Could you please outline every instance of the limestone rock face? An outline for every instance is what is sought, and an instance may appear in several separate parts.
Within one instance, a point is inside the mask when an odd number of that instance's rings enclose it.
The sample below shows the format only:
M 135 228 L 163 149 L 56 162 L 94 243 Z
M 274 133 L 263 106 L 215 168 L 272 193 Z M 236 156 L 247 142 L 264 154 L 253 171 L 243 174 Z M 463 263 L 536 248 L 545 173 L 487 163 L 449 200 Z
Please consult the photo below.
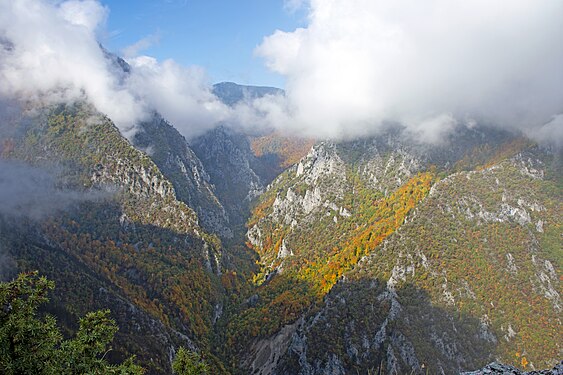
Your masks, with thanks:
M 232 227 L 241 227 L 244 223 L 244 218 L 248 216 L 250 202 L 264 190 L 265 183 L 259 175 L 260 167 L 260 162 L 253 154 L 246 136 L 226 127 L 219 127 L 191 141 L 191 146 L 202 163 L 209 176 L 209 181 L 214 187 L 215 194 L 225 209 Z
M 530 371 L 529 372 L 520 370 L 512 366 L 506 365 L 496 362 L 491 363 L 479 370 L 466 372 L 461 373 L 460 375 L 524 375 L 563 375 L 563 361 L 562 361 L 552 369 L 548 370 Z
M 180 133 L 157 114 L 154 114 L 152 119 L 141 124 L 142 129 L 134 136 L 134 145 L 145 152 L 153 160 L 160 170 L 173 185 L 178 199 L 184 202 L 196 212 L 203 228 L 224 238 L 232 238 L 233 235 L 227 211 L 216 195 L 215 187 L 210 181 L 210 177 L 199 159 L 190 147 L 188 143 Z
M 369 220 L 379 221 L 383 214 L 377 211 L 378 204 L 405 188 L 406 183 L 424 171 L 437 175 L 426 195 L 382 242 L 358 259 L 352 254 L 338 260 L 353 262 L 311 311 L 304 311 L 297 320 L 290 320 L 268 338 L 260 337 L 260 347 L 267 348 L 273 341 L 287 346 L 272 356 L 252 351 L 242 364 L 243 368 L 263 374 L 288 374 L 319 375 L 375 372 L 380 368 L 386 373 L 426 373 L 451 374 L 481 367 L 496 359 L 515 365 L 521 362 L 513 354 L 525 348 L 528 368 L 546 368 L 561 357 L 561 271 L 559 267 L 561 207 L 559 173 L 556 153 L 494 132 L 468 130 L 446 144 L 429 147 L 392 133 L 368 139 L 341 143 L 323 142 L 316 144 L 300 162 L 287 170 L 267 186 L 249 223 L 247 239 L 260 256 L 263 272 L 262 294 L 277 302 L 275 291 L 284 281 L 293 286 L 303 279 L 315 286 L 315 277 L 322 278 L 323 265 L 339 266 L 331 261 L 352 244 L 357 254 L 363 252 L 362 241 L 376 235 L 377 227 L 367 230 L 365 211 L 370 213 Z M 290 326 L 293 332 L 290 340 L 275 341 L 276 336 Z M 268 310 L 264 297 L 252 308 Z M 514 150 L 499 155 L 501 149 Z M 249 348 L 258 342 L 250 339 Z M 491 143 L 479 145 L 485 139 Z

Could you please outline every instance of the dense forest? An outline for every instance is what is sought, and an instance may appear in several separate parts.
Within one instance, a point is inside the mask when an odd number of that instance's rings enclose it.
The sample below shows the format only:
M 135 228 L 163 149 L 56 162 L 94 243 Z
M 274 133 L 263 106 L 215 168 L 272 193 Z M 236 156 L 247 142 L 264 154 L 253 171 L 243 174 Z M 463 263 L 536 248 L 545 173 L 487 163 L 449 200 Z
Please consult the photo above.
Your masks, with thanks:
M 397 129 L 372 139 L 335 143 L 281 137 L 275 133 L 257 136 L 225 129 L 215 130 L 215 142 L 202 137 L 194 148 L 162 118 L 155 116 L 142 133 L 129 140 L 123 137 L 110 120 L 82 101 L 26 113 L 11 124 L 19 131 L 2 140 L 1 156 L 6 167 L 26 174 L 35 199 L 0 214 L 3 280 L 10 281 L 3 290 L 23 289 L 2 298 L 23 298 L 34 306 L 24 308 L 28 324 L 2 325 L 7 329 L 39 328 L 46 336 L 45 357 L 62 359 L 90 326 L 98 337 L 89 364 L 69 362 L 68 366 L 100 366 L 120 373 L 191 373 L 186 368 L 200 365 L 211 373 L 294 373 L 321 374 L 332 370 L 365 373 L 379 367 L 389 373 L 425 370 L 450 373 L 478 368 L 495 359 L 526 369 L 552 366 L 561 354 L 560 305 L 561 166 L 558 153 L 517 135 L 492 129 L 464 129 L 446 146 L 428 148 L 409 139 Z M 213 151 L 223 159 L 236 155 L 227 164 L 213 158 Z M 227 197 L 231 183 L 238 198 Z M 35 272 L 55 281 L 57 289 Z M 40 199 L 48 191 L 52 204 Z M 20 320 L 11 311 L 3 318 Z M 24 357 L 18 366 L 33 365 Z M 5 341 L 16 331 L 5 331 Z M 199 220 L 207 209 L 211 215 Z

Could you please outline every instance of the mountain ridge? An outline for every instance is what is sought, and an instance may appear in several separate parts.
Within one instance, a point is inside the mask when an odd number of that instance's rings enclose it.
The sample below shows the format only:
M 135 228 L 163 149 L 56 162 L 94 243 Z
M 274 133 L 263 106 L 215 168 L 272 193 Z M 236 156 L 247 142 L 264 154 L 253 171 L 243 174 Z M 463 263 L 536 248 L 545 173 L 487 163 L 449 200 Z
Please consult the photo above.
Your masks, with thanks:
M 68 333 L 76 327 L 69 323 L 89 309 L 111 307 L 120 326 L 113 360 L 135 354 L 150 373 L 168 373 L 175 350 L 181 345 L 202 352 L 217 373 L 298 374 L 341 374 L 385 369 L 388 373 L 419 372 L 453 373 L 478 368 L 495 359 L 523 367 L 550 367 L 561 353 L 558 312 L 561 307 L 560 257 L 561 163 L 559 150 L 545 150 L 519 135 L 492 128 L 460 126 L 438 146 L 417 141 L 401 127 L 391 128 L 373 137 L 341 142 L 297 139 L 266 131 L 261 136 L 224 124 L 189 142 L 156 112 L 129 141 L 121 135 L 111 121 L 87 104 L 80 103 L 37 109 L 34 116 L 13 116 L 12 131 L 2 135 L 0 153 L 6 161 L 21 160 L 41 168 L 54 163 L 60 171 L 54 186 L 81 194 L 100 191 L 103 195 L 81 200 L 35 221 L 24 217 L 13 223 L 0 214 L 2 252 L 18 270 L 39 269 L 57 282 L 57 293 L 47 310 L 57 315 Z
M 341 199 L 346 195 L 342 195 L 344 191 L 343 189 L 346 184 L 345 180 L 357 181 L 348 176 L 347 176 L 343 169 L 346 164 L 342 159 L 333 154 L 323 151 L 318 154 L 309 154 L 306 158 L 314 158 L 315 162 L 308 167 L 304 166 L 306 165 L 303 161 L 298 165 L 291 168 L 286 172 L 284 174 L 286 180 L 289 175 L 297 176 L 292 178 L 299 180 L 299 177 L 307 176 L 305 179 L 305 185 L 301 182 L 291 182 L 288 190 L 288 185 L 284 185 L 284 181 L 288 181 L 283 179 L 277 178 L 267 190 L 272 193 L 274 197 L 277 195 L 275 200 L 268 198 L 268 191 L 263 199 L 265 206 L 258 205 L 255 209 L 254 215 L 258 215 L 258 219 L 251 219 L 249 226 L 248 237 L 251 243 L 259 248 L 265 248 L 262 250 L 258 250 L 264 261 L 263 266 L 268 271 L 264 271 L 265 279 L 264 286 L 257 288 L 263 291 L 257 295 L 260 297 L 258 298 L 259 302 L 268 293 L 274 293 L 273 297 L 269 297 L 258 305 L 259 308 L 266 309 L 260 315 L 268 316 L 271 314 L 275 315 L 275 305 L 268 305 L 269 301 L 280 301 L 281 297 L 289 299 L 285 304 L 290 304 L 291 298 L 284 291 L 283 287 L 280 288 L 279 282 L 275 282 L 276 278 L 285 277 L 284 275 L 291 275 L 292 266 L 287 264 L 300 253 L 304 247 L 311 247 L 315 248 L 318 244 L 322 243 L 322 238 L 328 235 L 328 232 L 315 233 L 314 227 L 308 227 L 313 229 L 305 230 L 304 226 L 300 224 L 299 219 L 295 222 L 295 218 L 302 217 L 299 215 L 310 215 L 310 213 L 318 211 L 320 213 L 328 215 L 328 219 L 322 219 L 317 215 L 315 221 L 315 227 L 329 226 L 333 225 L 337 227 L 341 221 L 350 220 L 349 217 L 354 217 L 355 211 L 352 206 L 346 206 L 346 199 Z M 290 318 L 276 329 L 274 329 L 274 332 L 280 332 L 270 337 L 271 332 L 258 334 L 256 339 L 254 341 L 250 340 L 251 343 L 243 344 L 243 347 L 252 347 L 250 356 L 243 356 L 243 361 L 242 361 L 249 371 L 266 374 L 273 373 L 294 373 L 313 374 L 336 373 L 345 373 L 354 369 L 354 366 L 360 366 L 361 371 L 365 371 L 369 370 L 369 363 L 363 362 L 363 360 L 357 357 L 357 354 L 350 354 L 354 352 L 348 352 L 348 355 L 344 350 L 344 355 L 341 353 L 329 358 L 325 358 L 326 361 L 324 365 L 321 365 L 322 362 L 315 362 L 327 355 L 326 350 L 331 352 L 337 348 L 348 348 L 345 350 L 354 350 L 350 341 L 346 341 L 339 345 L 338 342 L 342 337 L 338 338 L 331 335 L 335 328 L 330 328 L 337 322 L 338 325 L 346 325 L 346 318 L 341 316 L 340 320 L 330 317 L 332 324 L 323 328 L 324 330 L 319 331 L 317 330 L 310 334 L 306 334 L 300 339 L 296 339 L 297 331 L 294 329 L 308 331 L 304 328 L 296 328 L 299 327 L 303 327 L 308 318 L 305 317 L 310 316 L 310 322 L 318 322 L 318 315 L 314 315 L 315 308 L 313 311 L 313 316 L 307 314 L 307 309 L 301 308 L 297 311 L 301 311 L 305 320 L 303 321 L 299 319 L 293 318 L 289 315 Z M 498 339 L 495 337 L 499 335 L 497 330 L 493 336 L 487 334 L 482 334 L 484 335 L 479 344 L 475 343 L 462 350 L 468 350 L 462 356 L 464 359 L 463 365 L 461 361 L 453 367 L 448 367 L 452 365 L 453 358 L 443 359 L 436 362 L 436 359 L 441 357 L 438 354 L 439 350 L 439 346 L 431 350 L 438 350 L 426 358 L 431 358 L 434 363 L 430 364 L 428 360 L 423 361 L 414 354 L 418 351 L 424 351 L 429 349 L 427 345 L 416 344 L 416 341 L 412 341 L 413 343 L 409 344 L 409 334 L 400 333 L 395 331 L 398 336 L 390 335 L 391 340 L 391 344 L 384 344 L 387 349 L 387 356 L 378 360 L 387 363 L 384 365 L 391 374 L 395 371 L 403 372 L 412 370 L 416 371 L 420 371 L 422 363 L 425 363 L 425 366 L 431 366 L 432 371 L 451 373 L 472 367 L 475 368 L 483 365 L 492 357 L 478 357 L 483 354 L 477 354 L 477 352 L 470 354 L 472 347 L 489 348 L 492 346 L 487 342 L 488 338 L 494 338 L 495 346 Z M 459 159 L 469 172 L 463 172 L 463 171 L 455 173 L 455 169 L 444 176 L 443 181 L 448 181 L 448 178 L 461 178 L 461 176 L 467 176 L 467 180 L 475 178 L 470 176 L 478 176 L 489 171 L 495 171 L 494 173 L 500 173 L 496 171 L 500 166 L 505 165 L 508 160 L 513 172 L 502 178 L 509 178 L 505 181 L 511 181 L 519 176 L 522 176 L 536 182 L 540 185 L 545 184 L 542 182 L 540 183 L 536 181 L 543 181 L 544 172 L 541 171 L 547 166 L 542 162 L 532 162 L 538 158 L 538 157 L 533 154 L 519 154 L 524 150 L 531 146 L 526 143 L 519 142 L 517 138 L 512 141 L 508 137 L 508 143 L 504 146 L 500 147 L 500 145 L 493 147 L 494 152 L 490 153 L 489 159 L 496 160 L 490 165 L 483 169 L 477 165 L 470 167 L 468 167 L 476 161 L 471 162 L 466 156 L 471 155 L 471 147 L 467 147 L 468 155 L 459 154 Z M 412 167 L 405 169 L 402 173 L 406 176 L 412 176 L 414 172 L 422 171 L 429 168 L 428 163 L 426 167 L 421 167 L 424 163 L 417 162 L 405 164 L 400 161 L 412 160 L 412 150 L 410 156 L 395 145 L 393 148 L 397 151 L 394 151 L 396 155 L 395 157 L 387 155 L 383 160 L 383 163 L 378 161 L 378 168 L 373 164 L 371 168 L 361 167 L 362 163 L 358 166 L 354 167 L 368 180 L 364 180 L 367 185 L 373 187 L 371 189 L 375 188 L 373 199 L 383 199 L 390 194 L 390 189 L 394 189 L 404 184 L 403 179 L 397 180 L 396 185 L 387 185 L 387 187 L 380 185 L 378 185 L 387 172 L 388 168 L 395 165 L 398 171 L 408 165 Z M 499 204 L 502 208 L 498 216 L 485 213 L 481 214 L 488 220 L 506 220 L 511 217 L 501 215 L 506 215 L 505 211 L 510 215 L 516 215 L 510 220 L 514 220 L 519 225 L 528 225 L 530 219 L 526 210 L 538 210 L 537 206 L 533 205 L 536 203 L 524 203 L 528 200 L 520 197 L 515 207 L 501 206 L 506 203 Z M 399 268 L 397 269 L 393 268 L 393 273 L 390 269 L 382 273 L 380 271 L 376 271 L 375 275 L 381 275 L 377 277 L 383 278 L 384 280 L 374 281 L 375 285 L 393 285 L 397 283 L 401 284 L 404 277 L 409 274 L 410 270 Z M 554 343 L 558 342 L 557 336 L 561 337 L 561 333 L 557 329 L 558 324 L 556 319 L 557 315 L 552 312 L 550 316 L 551 321 L 545 326 L 543 328 L 537 327 L 538 331 L 545 332 L 549 331 L 551 336 L 551 342 Z M 408 227 L 413 222 L 417 222 L 418 208 L 415 207 L 412 213 L 408 215 L 408 219 L 389 235 L 389 239 L 384 239 L 382 246 L 387 246 L 388 242 L 397 237 L 397 235 L 403 231 L 402 227 Z M 557 298 L 556 296 L 559 295 L 560 285 L 558 283 L 558 279 L 555 273 L 553 273 L 548 277 L 547 285 L 552 285 L 549 283 L 555 283 L 552 287 L 546 286 L 548 289 L 546 296 L 554 296 L 553 298 Z M 319 345 L 325 348 L 325 351 L 315 351 L 316 355 L 314 354 L 311 359 L 312 362 L 308 362 L 308 357 L 302 358 L 298 353 L 303 353 L 303 346 L 308 347 L 305 343 L 309 343 L 309 345 Z M 363 311 L 366 307 L 365 301 L 366 297 L 369 293 L 369 286 L 367 289 L 363 288 L 358 289 L 358 295 L 354 296 L 354 300 L 361 301 L 358 305 L 355 306 L 355 310 L 359 311 Z M 269 342 L 278 342 L 280 337 L 287 337 L 288 333 L 284 331 L 290 327 L 295 327 L 290 331 L 295 333 L 289 333 L 290 337 L 294 337 L 292 342 L 291 338 L 289 341 L 285 340 L 285 346 L 289 352 L 295 354 L 285 354 L 285 349 L 279 347 L 279 344 L 274 351 Z M 543 251 L 543 256 L 548 256 L 552 261 L 557 259 L 557 254 L 556 245 L 552 242 L 552 245 L 542 245 L 537 249 L 547 246 L 547 252 Z M 377 304 L 388 299 L 391 307 L 397 305 L 397 297 L 393 297 L 389 301 L 389 297 L 384 297 L 390 293 L 384 288 L 383 290 L 385 293 L 381 294 L 373 303 Z M 440 340 L 444 340 L 442 346 L 450 340 L 450 345 L 461 345 L 462 342 L 472 342 L 468 337 L 460 338 L 451 342 L 451 337 L 456 337 L 450 333 L 450 339 L 436 339 L 438 344 Z M 445 184 L 441 181 L 432 185 L 432 187 L 429 191 L 429 196 L 421 201 L 421 207 L 425 206 L 427 201 L 435 194 L 439 186 Z M 536 269 L 538 280 L 547 280 L 542 274 L 546 270 L 540 270 L 539 261 L 536 266 L 532 257 L 532 261 L 528 260 L 527 261 L 528 266 Z M 402 294 L 406 293 L 413 302 L 416 301 L 417 294 L 426 293 L 425 289 L 421 289 L 416 293 L 417 287 L 414 288 L 415 292 L 411 291 L 406 291 L 413 288 L 409 286 Z M 354 274 L 360 271 L 355 270 L 356 267 L 347 273 L 345 271 L 343 278 L 335 284 L 334 288 L 338 287 L 341 290 L 341 283 L 347 284 L 346 283 L 350 276 L 349 274 Z M 444 165 L 437 170 L 438 174 L 443 174 L 442 168 L 458 168 L 462 165 L 450 162 L 448 162 L 441 164 Z M 531 348 L 526 355 L 527 361 L 533 360 L 535 362 L 543 358 L 541 354 L 538 357 L 538 353 L 533 354 Z M 337 302 L 339 297 L 335 297 L 335 305 L 342 306 L 336 309 L 332 308 L 328 310 L 333 315 L 338 314 L 338 309 L 353 309 L 349 307 L 339 305 Z M 274 224 L 269 227 L 262 225 L 257 228 L 258 224 L 270 216 L 274 222 L 279 224 Z M 472 324 L 474 328 L 470 329 L 464 326 L 468 331 L 479 332 L 483 323 L 479 323 L 478 319 L 473 322 Z M 557 345 L 553 346 L 553 343 L 550 347 L 552 348 L 551 361 L 561 354 L 561 348 L 557 349 Z M 300 231 L 304 231 L 303 238 L 298 243 L 294 235 L 288 235 L 287 230 L 299 233 Z M 392 257 L 400 256 L 401 252 L 406 250 L 407 249 L 392 252 L 391 258 L 385 260 L 382 264 L 393 264 Z M 435 297 L 431 294 L 424 299 L 431 302 L 427 302 L 427 306 L 433 306 L 436 304 Z M 535 310 L 536 317 L 544 317 L 545 313 L 551 309 L 545 306 L 544 310 Z M 551 229 L 557 232 L 557 225 L 558 221 L 557 216 L 552 216 Z M 533 224 L 538 230 L 536 231 L 543 230 L 544 221 L 541 220 Z M 513 355 L 508 354 L 504 348 L 504 361 L 513 361 Z M 379 330 L 384 329 L 380 332 L 385 332 L 384 326 L 389 323 L 382 324 L 388 320 L 382 320 L 380 323 L 381 326 L 376 329 L 373 335 Z M 337 178 L 331 178 L 323 182 L 319 179 L 336 173 Z M 435 149 L 434 151 L 438 158 L 432 160 L 444 160 L 440 151 Z M 375 251 L 361 259 L 364 259 L 371 257 L 377 258 L 379 253 L 376 251 Z M 536 295 L 542 295 L 542 287 L 537 286 L 536 289 L 532 288 L 531 290 L 535 290 Z M 445 317 L 446 321 L 448 320 L 447 316 L 452 313 L 437 313 L 435 312 L 431 314 Z M 352 333 L 348 332 L 344 337 L 352 338 L 357 337 L 358 333 Z M 371 355 L 366 357 L 367 354 L 363 354 L 363 358 L 377 358 L 377 351 Z M 490 193 L 480 190 L 474 190 L 479 192 L 483 198 Z M 545 265 L 550 269 L 560 269 L 561 266 Z M 549 215 L 556 215 L 557 210 L 552 208 L 551 207 Z M 556 195 L 551 197 L 557 197 L 557 188 L 553 185 L 550 189 L 556 189 L 551 191 L 555 193 Z M 336 245 L 339 249 L 338 251 L 342 253 L 346 247 L 342 248 L 343 245 Z M 379 363 L 375 362 L 371 362 L 371 366 L 378 367 L 382 362 Z M 422 256 L 423 262 L 429 262 L 430 258 Z M 557 303 L 551 307 L 552 311 L 557 311 Z M 386 312 L 392 316 L 396 315 L 398 310 L 392 313 L 393 307 L 391 312 Z M 336 291 L 332 291 L 324 298 L 329 298 Z M 411 232 L 410 237 L 416 238 L 416 232 Z M 411 323 L 416 322 L 416 318 L 410 316 Z M 285 282 L 282 281 L 282 285 L 291 285 L 289 281 Z M 419 332 L 424 332 L 424 327 L 418 327 Z M 273 210 L 262 212 L 269 207 L 273 207 Z M 441 329 L 444 332 L 449 332 L 442 326 L 437 332 Z M 487 197 L 485 201 L 492 202 L 491 197 Z M 448 222 L 443 217 L 439 223 Z M 490 350 L 484 354 L 490 355 L 494 351 Z M 326 211 L 319 211 L 321 207 L 326 207 Z M 528 310 L 522 310 L 521 314 L 525 317 L 527 313 L 522 313 Z M 476 246 L 471 241 L 475 240 L 469 240 L 470 246 Z M 374 313 L 364 312 L 364 315 L 359 315 L 364 316 Z M 539 366 L 550 365 L 542 362 L 541 362 Z M 495 150 L 499 150 L 500 154 L 505 156 L 499 156 Z M 383 181 L 393 181 L 388 178 L 384 178 Z M 463 223 L 460 227 L 464 228 L 468 225 Z M 369 167 L 369 161 L 367 164 L 364 160 L 363 164 Z M 513 255 L 508 253 L 505 255 L 510 258 Z M 357 266 L 361 268 L 362 261 L 360 261 Z M 462 275 L 464 271 L 454 271 Z M 321 305 L 329 305 L 326 300 Z M 535 300 L 534 304 L 538 304 L 541 300 Z M 522 352 L 522 347 L 514 351 Z M 528 323 L 524 324 L 524 326 L 529 325 L 530 318 L 528 318 Z M 513 182 L 510 182 L 510 186 L 514 189 Z M 463 185 L 456 184 L 454 189 Z M 323 143 L 318 147 L 322 151 Z M 294 322 L 301 322 L 296 327 L 293 323 L 298 324 Z M 539 342 L 531 345 L 531 346 L 535 346 L 539 345 Z M 311 260 L 311 256 L 306 256 L 306 259 Z M 323 342 L 319 337 L 326 337 Z M 528 204 L 527 209 L 520 205 L 525 205 Z M 293 211 L 294 207 L 298 207 L 297 211 Z M 507 327 L 505 322 L 504 329 L 506 332 Z M 551 198 L 551 202 L 557 202 L 557 200 L 553 201 L 554 198 Z M 500 200 L 504 197 L 500 197 L 494 199 Z M 345 287 L 342 293 L 347 293 Z M 535 330 L 531 328 L 527 328 L 532 332 Z M 243 350 L 243 351 L 249 353 L 249 349 Z M 264 361 L 268 356 L 269 352 L 269 360 Z M 542 151 L 540 151 L 537 155 L 542 155 Z M 372 285 L 373 282 L 368 282 L 368 285 Z M 271 236 L 274 238 L 270 239 L 266 236 Z M 510 289 L 506 284 L 504 288 Z M 447 295 L 449 296 L 451 292 L 447 291 Z M 504 150 L 512 150 L 511 152 L 503 151 Z M 522 181 L 521 186 L 526 186 Z M 552 241 L 557 241 L 552 236 Z M 555 182 L 552 181 L 547 184 L 552 184 Z M 371 235 L 365 238 L 371 239 Z M 449 237 L 454 239 L 457 237 L 453 236 Z M 311 293 L 305 290 L 305 294 Z M 354 323 L 355 320 L 351 320 L 350 323 Z M 356 147 L 352 147 L 352 149 L 357 149 L 357 145 Z M 276 204 L 278 212 L 276 215 Z M 366 155 L 366 152 L 359 154 Z M 306 187 L 311 186 L 312 190 Z M 500 177 L 498 177 L 496 181 L 499 181 Z M 286 204 L 281 204 L 285 200 Z M 521 279 L 519 283 L 523 285 Z M 252 309 L 247 309 L 247 311 L 252 311 Z M 397 156 L 399 161 L 397 165 L 397 161 Z M 446 177 L 447 175 L 451 175 L 451 177 Z M 289 229 L 283 229 L 284 226 Z M 410 258 L 415 255 L 409 255 Z M 352 257 L 351 259 L 360 259 Z M 461 322 L 457 324 L 466 324 Z M 496 324 L 488 322 L 487 324 Z M 402 352 L 401 350 L 406 350 L 406 352 Z M 550 299 L 544 299 L 542 300 L 545 301 Z M 329 147 L 333 147 L 329 143 Z M 504 169 L 508 167 L 500 167 Z M 395 172 L 391 175 L 395 176 Z M 294 188 L 296 192 L 292 192 Z M 541 190 L 536 190 L 534 191 L 538 192 Z M 545 201 L 544 197 L 541 201 Z M 363 224 L 355 224 L 359 226 Z M 324 248 L 323 244 L 320 248 Z M 245 309 L 243 307 L 243 315 Z M 269 309 L 273 309 L 269 313 Z M 367 328 L 366 332 L 370 332 Z M 329 332 L 327 334 L 321 332 Z M 331 342 L 330 346 L 326 346 Z M 277 363 L 277 365 L 273 365 L 273 363 Z M 340 233 L 337 228 L 337 233 Z M 556 288 L 555 284 L 559 285 Z M 311 303 L 310 301 L 305 306 Z M 433 155 L 431 153 L 426 155 Z M 344 211 L 347 213 L 343 215 Z M 440 231 L 444 229 L 437 229 Z M 267 257 L 263 258 L 265 254 Z M 531 281 L 533 285 L 535 282 Z M 548 331 L 541 331 L 546 329 Z M 355 160 L 354 158 L 349 160 Z M 414 267 L 412 271 L 414 273 Z M 410 346 L 410 349 L 406 349 Z M 457 350 L 460 350 L 459 346 Z M 426 334 L 431 336 L 429 333 Z

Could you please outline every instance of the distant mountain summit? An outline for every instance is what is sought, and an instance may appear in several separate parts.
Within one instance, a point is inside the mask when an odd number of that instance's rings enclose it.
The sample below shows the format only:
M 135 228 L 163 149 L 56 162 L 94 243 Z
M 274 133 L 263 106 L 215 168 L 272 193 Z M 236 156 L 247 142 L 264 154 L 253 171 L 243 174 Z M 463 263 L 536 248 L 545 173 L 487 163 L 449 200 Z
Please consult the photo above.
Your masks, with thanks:
M 224 103 L 230 106 L 232 106 L 246 100 L 251 100 L 269 95 L 284 95 L 284 91 L 281 89 L 273 87 L 240 85 L 232 82 L 223 82 L 213 85 L 212 92 Z

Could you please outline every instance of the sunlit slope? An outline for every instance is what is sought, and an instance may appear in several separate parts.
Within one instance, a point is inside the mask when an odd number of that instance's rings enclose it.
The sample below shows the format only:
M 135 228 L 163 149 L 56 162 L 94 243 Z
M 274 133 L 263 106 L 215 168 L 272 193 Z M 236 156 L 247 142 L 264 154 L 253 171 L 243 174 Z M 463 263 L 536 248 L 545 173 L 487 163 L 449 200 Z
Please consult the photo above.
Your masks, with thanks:
M 519 138 L 499 137 L 475 150 L 476 144 L 436 148 L 430 152 L 400 143 L 382 146 L 375 141 L 352 144 L 319 144 L 299 163 L 276 179 L 260 199 L 248 224 L 249 245 L 259 253 L 263 272 L 255 276 L 256 289 L 228 326 L 227 338 L 237 349 L 243 367 L 258 373 L 294 373 L 313 374 L 363 372 L 380 366 L 390 371 L 452 372 L 477 368 L 496 358 L 520 366 L 551 367 L 561 355 L 561 228 L 561 184 L 556 156 Z

